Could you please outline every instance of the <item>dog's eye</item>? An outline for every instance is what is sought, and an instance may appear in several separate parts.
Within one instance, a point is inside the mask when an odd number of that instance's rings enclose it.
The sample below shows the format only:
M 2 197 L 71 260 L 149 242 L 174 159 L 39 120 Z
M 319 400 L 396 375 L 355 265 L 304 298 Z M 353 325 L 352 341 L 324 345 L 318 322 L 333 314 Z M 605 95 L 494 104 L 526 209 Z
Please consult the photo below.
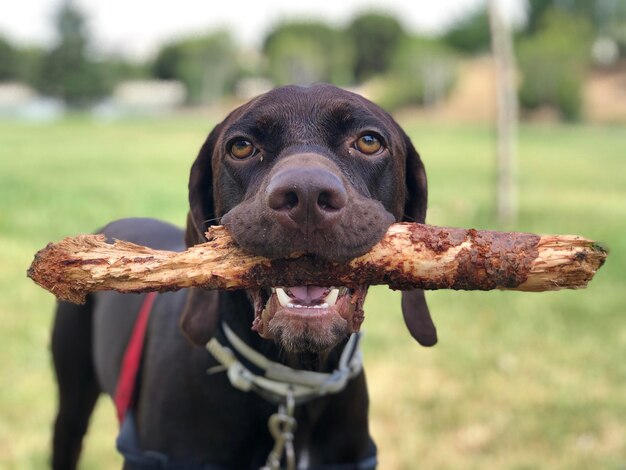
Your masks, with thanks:
M 257 150 L 249 141 L 243 139 L 239 139 L 231 143 L 229 147 L 229 153 L 234 157 L 238 159 L 242 159 L 247 158 L 255 154 Z
M 355 143 L 355 148 L 362 153 L 368 155 L 372 155 L 379 152 L 383 147 L 380 139 L 376 136 L 372 134 L 365 134 L 358 139 Z

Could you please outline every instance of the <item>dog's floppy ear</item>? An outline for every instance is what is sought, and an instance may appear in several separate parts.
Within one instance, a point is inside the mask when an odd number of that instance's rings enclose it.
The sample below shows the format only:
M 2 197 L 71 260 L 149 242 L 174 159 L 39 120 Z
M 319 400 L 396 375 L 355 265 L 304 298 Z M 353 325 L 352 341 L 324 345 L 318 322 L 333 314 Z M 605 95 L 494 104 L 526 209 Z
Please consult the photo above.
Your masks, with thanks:
M 198 155 L 191 168 L 188 188 L 190 209 L 187 220 L 187 227 L 185 235 L 185 241 L 188 247 L 205 242 L 206 239 L 204 235 L 209 225 L 217 224 L 213 182 L 213 162 L 216 144 L 223 124 L 219 124 L 211 132 L 202 146 Z
M 221 130 L 222 123 L 214 128 L 204 143 L 190 171 L 189 186 L 189 196 L 190 210 L 187 217 L 187 226 L 185 234 L 185 243 L 189 247 L 206 241 L 205 233 L 209 225 L 217 224 L 213 179 L 213 162 L 215 151 L 215 146 Z M 219 320 L 219 292 L 194 288 L 190 288 L 186 303 L 181 316 L 180 326 L 184 333 L 193 343 L 203 346 L 208 342 L 213 335 Z
M 425 223 L 427 203 L 427 180 L 424 166 L 419 155 L 412 144 L 408 136 L 404 135 L 406 152 L 406 199 L 402 221 L 409 222 Z M 437 343 L 437 333 L 428 308 L 423 290 L 417 289 L 402 292 L 402 309 L 404 321 L 412 336 L 423 346 L 432 346 Z
M 200 346 L 205 346 L 215 333 L 219 320 L 219 292 L 214 290 L 205 290 L 197 288 L 190 288 L 180 321 L 180 328 L 189 340 L 194 344 Z

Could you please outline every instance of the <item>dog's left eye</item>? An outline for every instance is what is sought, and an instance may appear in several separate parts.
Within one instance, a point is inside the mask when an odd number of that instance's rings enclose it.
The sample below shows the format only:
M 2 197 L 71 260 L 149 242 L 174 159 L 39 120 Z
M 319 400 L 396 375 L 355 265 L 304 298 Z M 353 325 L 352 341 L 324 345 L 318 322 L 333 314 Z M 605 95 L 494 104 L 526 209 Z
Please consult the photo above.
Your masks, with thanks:
M 368 155 L 372 155 L 380 152 L 383 147 L 381 140 L 376 135 L 370 134 L 365 134 L 358 138 L 354 145 L 357 150 L 364 154 Z
M 238 159 L 242 159 L 247 158 L 254 155 L 257 151 L 256 147 L 252 143 L 248 141 L 243 139 L 239 139 L 232 142 L 229 146 L 229 153 L 234 157 Z

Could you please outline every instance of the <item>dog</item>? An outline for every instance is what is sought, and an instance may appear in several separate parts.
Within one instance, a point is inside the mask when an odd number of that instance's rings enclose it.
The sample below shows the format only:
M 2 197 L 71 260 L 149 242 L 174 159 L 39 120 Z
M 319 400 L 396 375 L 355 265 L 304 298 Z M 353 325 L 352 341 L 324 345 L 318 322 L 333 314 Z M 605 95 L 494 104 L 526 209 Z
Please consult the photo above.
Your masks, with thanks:
M 158 294 L 152 301 L 145 333 L 139 341 L 140 358 L 122 419 L 118 447 L 124 456 L 125 468 L 256 469 L 260 468 L 361 469 L 376 467 L 376 448 L 368 430 L 368 393 L 357 344 L 367 286 L 357 288 L 304 286 L 268 286 L 259 290 L 211 291 L 196 288 Z M 210 132 L 191 168 L 189 183 L 189 209 L 186 230 L 152 219 L 125 219 L 110 223 L 99 232 L 111 239 L 121 239 L 159 249 L 179 251 L 206 240 L 204 234 L 210 225 L 222 223 L 243 248 L 275 260 L 297 252 L 319 260 L 344 261 L 363 254 L 379 241 L 394 221 L 425 222 L 428 187 L 424 165 L 406 134 L 387 112 L 357 94 L 327 84 L 279 87 L 237 108 Z M 51 346 L 59 393 L 59 406 L 54 427 L 52 464 L 55 469 L 75 469 L 91 412 L 100 394 L 117 395 L 129 346 L 148 296 L 105 292 L 90 295 L 84 306 L 60 302 L 55 317 Z M 431 346 L 438 340 L 422 290 L 402 292 L 402 312 L 410 334 L 422 345 Z

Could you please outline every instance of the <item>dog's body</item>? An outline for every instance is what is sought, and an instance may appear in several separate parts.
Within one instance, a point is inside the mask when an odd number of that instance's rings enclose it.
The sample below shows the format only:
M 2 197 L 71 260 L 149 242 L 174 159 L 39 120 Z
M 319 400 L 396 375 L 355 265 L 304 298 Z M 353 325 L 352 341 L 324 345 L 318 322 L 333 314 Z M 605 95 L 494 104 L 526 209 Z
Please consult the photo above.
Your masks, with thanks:
M 328 85 L 310 87 L 287 87 L 270 92 L 237 109 L 210 134 L 193 166 L 190 179 L 190 213 L 186 232 L 151 219 L 127 219 L 110 224 L 101 231 L 108 236 L 160 249 L 179 250 L 202 241 L 207 226 L 220 220 L 244 248 L 275 259 L 300 251 L 314 258 L 345 260 L 364 253 L 381 238 L 389 224 L 399 220 L 425 221 L 426 183 L 423 166 L 407 137 L 387 114 L 363 98 Z M 159 294 L 152 309 L 143 354 L 139 388 L 132 411 L 141 451 L 174 468 L 258 468 L 264 465 L 275 442 L 266 426 L 277 405 L 257 394 L 233 388 L 226 373 L 206 373 L 219 364 L 203 346 L 213 337 L 224 342 L 223 323 L 249 346 L 270 360 L 298 369 L 328 372 L 335 370 L 349 335 L 357 332 L 363 319 L 362 304 L 367 288 L 347 290 L 304 286 L 267 288 L 256 291 L 212 292 L 195 289 Z M 55 426 L 53 463 L 55 468 L 75 468 L 91 411 L 100 393 L 115 394 L 123 356 L 144 296 L 103 292 L 90 297 L 84 307 L 60 303 L 56 317 L 52 345 L 61 403 Z M 294 445 L 299 468 L 327 468 L 345 463 L 346 468 L 371 468 L 375 449 L 368 430 L 368 398 L 364 374 L 360 371 L 340 392 L 311 399 L 297 406 Z M 436 335 L 421 291 L 403 292 L 403 312 L 409 330 L 423 345 L 435 344 Z M 126 465 L 134 468 L 127 454 Z

